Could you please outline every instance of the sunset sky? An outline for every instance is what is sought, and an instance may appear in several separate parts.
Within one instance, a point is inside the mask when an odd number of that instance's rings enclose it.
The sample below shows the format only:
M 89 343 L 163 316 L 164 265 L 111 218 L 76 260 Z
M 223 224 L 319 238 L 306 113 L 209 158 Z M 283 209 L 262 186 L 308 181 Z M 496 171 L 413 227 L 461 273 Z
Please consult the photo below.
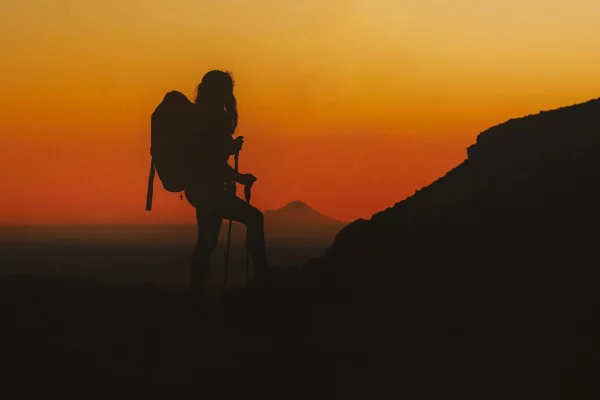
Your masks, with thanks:
M 240 114 L 239 134 L 247 138 L 240 159 L 241 170 L 259 177 L 253 191 L 253 204 L 262 209 L 279 208 L 289 201 L 302 200 L 329 216 L 344 220 L 367 217 L 414 193 L 462 161 L 478 133 L 505 120 L 600 97 L 600 0 L 314 0 L 292 1 L 270 0 L 80 0 L 1 0 L 0 5 L 0 224 L 67 223 L 139 223 L 194 222 L 193 208 L 175 194 L 165 192 L 157 181 L 153 212 L 144 211 L 149 162 L 150 115 L 167 91 L 177 89 L 190 96 L 205 72 L 215 68 L 233 72 Z

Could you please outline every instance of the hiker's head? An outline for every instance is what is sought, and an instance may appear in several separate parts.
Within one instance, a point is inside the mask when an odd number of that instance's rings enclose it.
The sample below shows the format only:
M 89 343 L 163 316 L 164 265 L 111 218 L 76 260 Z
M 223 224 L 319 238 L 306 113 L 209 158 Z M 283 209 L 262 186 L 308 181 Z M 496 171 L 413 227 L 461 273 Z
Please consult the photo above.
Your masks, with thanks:
M 230 73 L 217 70 L 212 70 L 205 74 L 200 84 L 198 85 L 195 104 L 207 111 L 212 112 L 224 112 L 231 117 L 233 130 L 237 125 L 238 117 L 236 100 L 233 91 L 234 85 L 234 81 Z

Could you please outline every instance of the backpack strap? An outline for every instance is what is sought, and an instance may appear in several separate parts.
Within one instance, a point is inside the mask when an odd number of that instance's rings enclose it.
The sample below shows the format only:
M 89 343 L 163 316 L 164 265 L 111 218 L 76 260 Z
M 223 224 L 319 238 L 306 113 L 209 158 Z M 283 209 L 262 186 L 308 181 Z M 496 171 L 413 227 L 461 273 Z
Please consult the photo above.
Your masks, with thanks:
M 151 160 L 149 177 L 148 184 L 147 194 L 146 205 L 146 209 L 147 211 L 151 211 L 152 207 L 153 191 L 153 187 L 155 174 L 155 167 L 153 163 L 153 160 Z

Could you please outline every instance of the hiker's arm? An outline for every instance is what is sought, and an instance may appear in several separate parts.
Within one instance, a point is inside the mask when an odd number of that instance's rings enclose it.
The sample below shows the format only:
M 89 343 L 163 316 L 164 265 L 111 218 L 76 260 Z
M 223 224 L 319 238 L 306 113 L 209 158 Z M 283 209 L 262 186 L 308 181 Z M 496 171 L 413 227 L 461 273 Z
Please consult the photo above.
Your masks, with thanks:
M 244 174 L 237 172 L 228 164 L 226 164 L 227 170 L 226 177 L 226 181 L 229 182 L 234 181 L 243 185 L 252 185 L 256 181 L 256 177 L 251 174 Z
M 235 171 L 230 165 L 226 163 L 224 167 L 224 173 L 225 181 L 229 182 L 233 181 L 238 182 L 240 178 L 241 178 L 243 174 L 239 174 L 241 173 Z
M 233 155 L 240 152 L 242 148 L 244 142 L 244 138 L 243 136 L 239 136 L 236 138 L 231 140 L 229 144 L 229 150 L 228 155 Z
M 234 132 L 233 128 L 231 124 L 231 119 L 226 116 L 218 118 L 214 121 L 214 132 L 216 133 L 216 137 L 219 143 L 218 144 L 219 148 L 222 149 L 224 155 L 228 157 L 237 153 L 241 150 L 243 143 L 243 137 L 240 136 L 234 139 L 233 136 Z
M 220 145 L 223 150 L 225 156 L 229 157 L 230 156 L 240 152 L 242 148 L 244 141 L 244 136 L 239 136 L 234 139 L 230 136 L 223 135 L 220 139 Z

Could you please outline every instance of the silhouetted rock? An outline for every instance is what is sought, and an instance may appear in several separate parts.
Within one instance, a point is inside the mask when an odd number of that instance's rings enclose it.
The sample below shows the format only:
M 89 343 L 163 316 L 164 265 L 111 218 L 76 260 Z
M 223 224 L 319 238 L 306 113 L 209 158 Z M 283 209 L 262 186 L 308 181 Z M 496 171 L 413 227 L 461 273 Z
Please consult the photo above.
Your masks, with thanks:
M 483 132 L 468 150 L 468 159 L 439 179 L 403 201 L 367 220 L 356 221 L 341 231 L 323 259 L 312 261 L 307 267 L 320 271 L 339 287 L 339 295 L 371 304 L 367 316 L 373 319 L 372 341 L 421 348 L 442 375 L 430 375 L 431 382 L 456 384 L 455 398 L 554 398 L 559 391 L 565 398 L 595 390 L 589 379 L 590 359 L 598 360 L 598 348 L 593 344 L 598 338 L 599 324 L 591 321 L 600 304 L 596 288 L 600 192 L 596 187 L 600 174 L 600 99 L 581 104 L 510 121 Z M 510 392 L 510 387 L 520 387 L 520 393 Z M 579 364 L 582 358 L 587 360 L 586 368 Z

